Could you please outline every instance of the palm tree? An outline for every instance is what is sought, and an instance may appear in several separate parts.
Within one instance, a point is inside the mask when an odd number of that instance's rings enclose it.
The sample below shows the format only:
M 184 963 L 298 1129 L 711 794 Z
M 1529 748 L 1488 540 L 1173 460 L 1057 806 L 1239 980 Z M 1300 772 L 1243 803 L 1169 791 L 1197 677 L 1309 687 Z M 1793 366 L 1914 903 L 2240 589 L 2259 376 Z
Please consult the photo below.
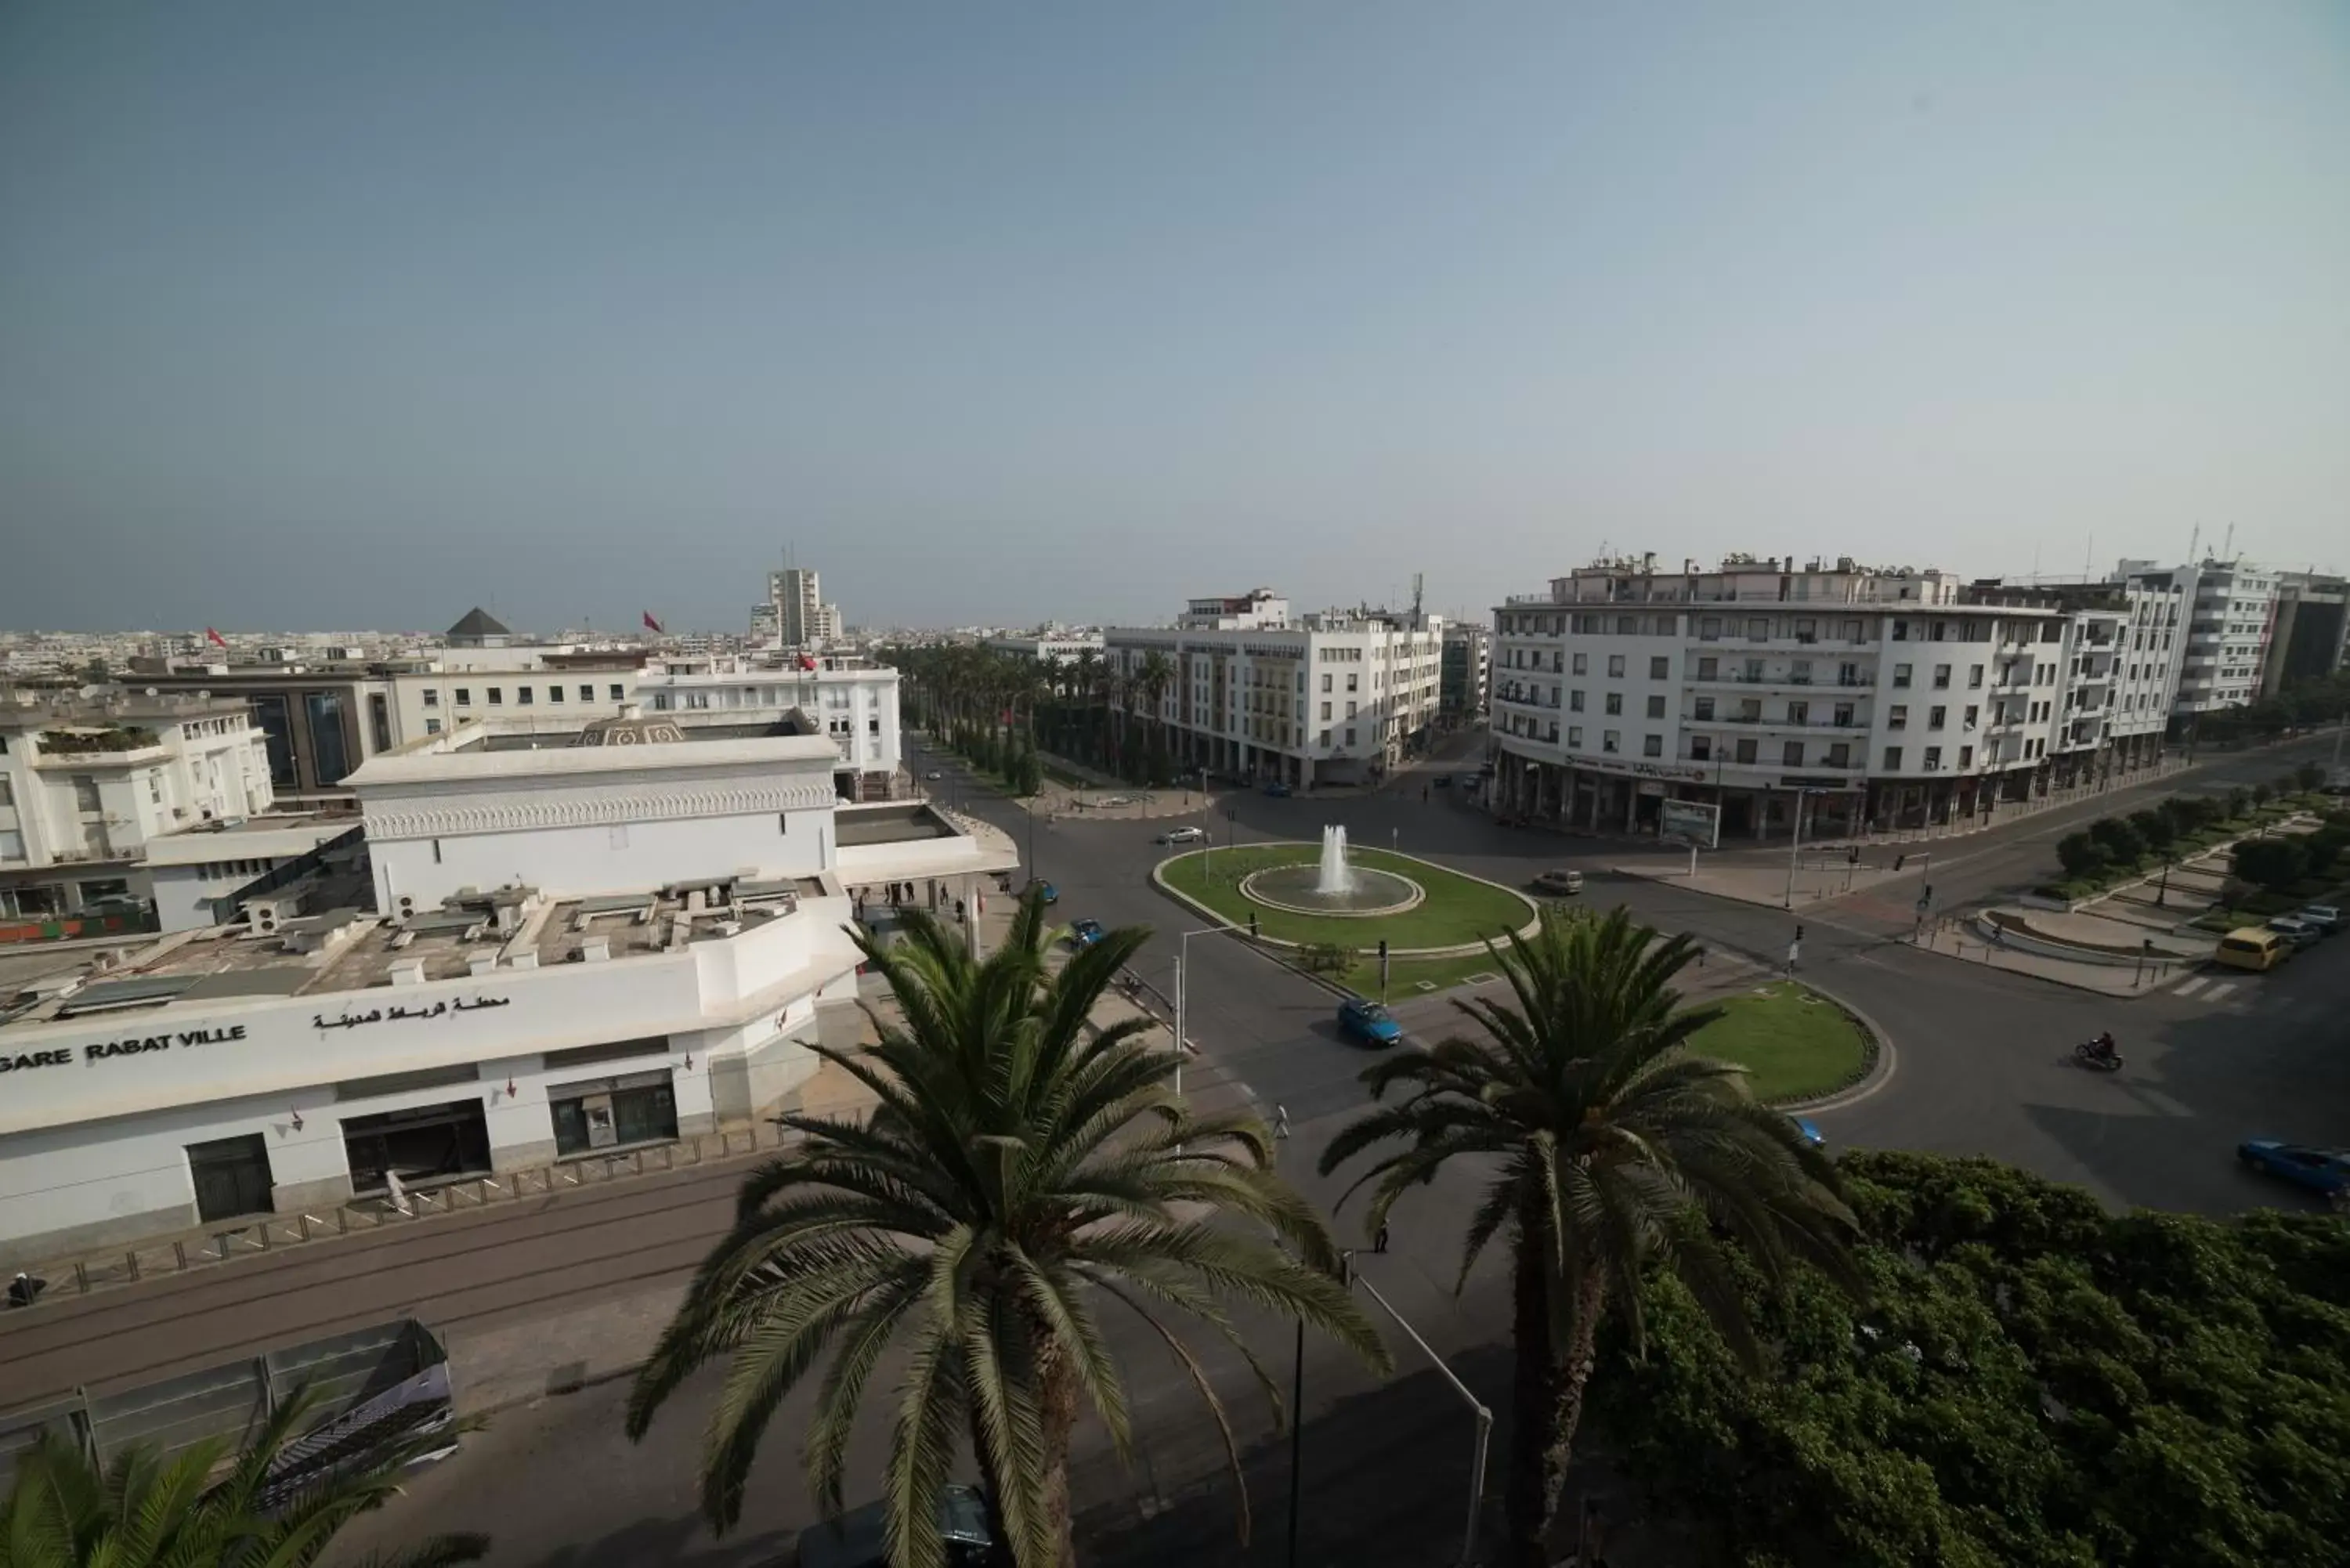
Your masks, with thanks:
M 224 1439 L 203 1440 L 171 1455 L 142 1446 L 126 1450 L 102 1469 L 82 1449 L 55 1432 L 46 1433 L 17 1459 L 14 1483 L 0 1511 L 0 1568 L 302 1568 L 321 1557 L 342 1525 L 399 1493 L 398 1479 L 406 1465 L 448 1442 L 446 1432 L 415 1435 L 371 1451 L 363 1464 L 290 1484 L 279 1474 L 286 1448 L 311 1425 L 321 1403 L 315 1390 L 298 1390 L 277 1408 L 254 1445 L 217 1481 L 213 1478 L 234 1451 Z M 483 1535 L 444 1535 L 393 1559 L 370 1559 L 376 1568 L 435 1568 L 480 1560 L 490 1543 Z
M 1162 759 L 1167 753 L 1167 727 L 1162 706 L 1164 694 L 1175 677 L 1175 664 L 1162 652 L 1154 649 L 1144 657 L 1136 677 L 1137 688 L 1149 708 L 1158 739 L 1158 753 Z
M 1394 1138 L 1351 1189 L 1373 1187 L 1365 1228 L 1375 1233 L 1398 1199 L 1459 1156 L 1472 1156 L 1488 1184 L 1466 1235 L 1457 1291 L 1487 1242 L 1506 1230 L 1513 1251 L 1514 1432 L 1506 1501 L 1512 1563 L 1542 1565 L 1604 1314 L 1614 1310 L 1639 1345 L 1647 1264 L 1671 1265 L 1733 1348 L 1752 1357 L 1756 1346 L 1721 1247 L 1724 1237 L 1741 1246 L 1775 1285 L 1802 1256 L 1856 1293 L 1859 1280 L 1846 1251 L 1856 1223 L 1839 1197 L 1833 1163 L 1807 1144 L 1786 1116 L 1752 1100 L 1740 1067 L 1685 1054 L 1682 1044 L 1720 1010 L 1681 1009 L 1671 981 L 1696 952 L 1688 936 L 1660 940 L 1620 909 L 1607 917 L 1546 915 L 1534 938 L 1513 937 L 1495 955 L 1516 1002 L 1456 1001 L 1483 1033 L 1386 1057 L 1363 1075 L 1378 1099 L 1400 1087 L 1403 1098 L 1362 1115 L 1330 1143 L 1320 1163 L 1324 1173 Z
M 1236 1456 L 1222 1407 L 1192 1352 L 1164 1319 L 1169 1307 L 1201 1320 L 1242 1353 L 1279 1412 L 1278 1395 L 1224 1309 L 1232 1297 L 1312 1324 L 1383 1367 L 1382 1345 L 1336 1276 L 1338 1251 L 1322 1219 L 1271 1168 L 1273 1145 L 1263 1121 L 1245 1109 L 1197 1116 L 1169 1086 L 1176 1058 L 1145 1045 L 1141 1019 L 1088 1034 L 1087 1016 L 1106 986 L 1149 937 L 1141 927 L 1114 931 L 1051 973 L 1043 904 L 1024 898 L 1006 942 L 983 962 L 968 957 L 959 935 L 910 910 L 898 945 L 857 940 L 894 992 L 904 1023 L 877 1023 L 879 1043 L 863 1053 L 810 1047 L 859 1080 L 879 1102 L 863 1120 L 794 1115 L 779 1118 L 805 1140 L 745 1179 L 734 1231 L 712 1250 L 631 1393 L 627 1430 L 639 1439 L 662 1403 L 697 1366 L 724 1357 L 729 1373 L 706 1430 L 701 1481 L 705 1515 L 721 1531 L 737 1520 L 754 1455 L 780 1400 L 829 1352 L 805 1445 L 806 1473 L 822 1508 L 839 1511 L 846 1445 L 875 1366 L 893 1343 L 904 1352 L 885 1489 L 891 1561 L 900 1568 L 933 1568 L 941 1553 L 933 1528 L 938 1496 L 965 1436 L 983 1476 L 1003 1558 L 1026 1568 L 1073 1563 L 1067 1450 L 1075 1423 L 1088 1407 L 1123 1455 L 1130 1428 L 1127 1397 L 1098 1314 L 1106 1305 L 1129 1309 L 1183 1366 Z

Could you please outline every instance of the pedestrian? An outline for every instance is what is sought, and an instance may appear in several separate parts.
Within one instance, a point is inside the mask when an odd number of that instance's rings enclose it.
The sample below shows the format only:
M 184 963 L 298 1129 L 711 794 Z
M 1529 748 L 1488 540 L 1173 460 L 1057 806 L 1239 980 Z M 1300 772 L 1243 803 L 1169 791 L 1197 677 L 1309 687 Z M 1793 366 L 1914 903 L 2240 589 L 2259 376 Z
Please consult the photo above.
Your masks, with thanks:
M 1384 1254 L 1388 1251 L 1389 1234 L 1389 1226 L 1384 1220 L 1377 1230 L 1374 1240 L 1374 1252 L 1379 1254 Z
M 1284 1104 L 1276 1103 L 1274 1136 L 1280 1139 L 1287 1139 L 1291 1135 L 1288 1111 Z
M 386 1184 L 389 1200 L 392 1208 L 403 1218 L 413 1218 L 412 1212 L 404 1186 L 395 1170 L 386 1170 Z
M 954 919 L 959 925 L 965 922 L 965 908 L 963 899 L 957 898 L 954 903 Z

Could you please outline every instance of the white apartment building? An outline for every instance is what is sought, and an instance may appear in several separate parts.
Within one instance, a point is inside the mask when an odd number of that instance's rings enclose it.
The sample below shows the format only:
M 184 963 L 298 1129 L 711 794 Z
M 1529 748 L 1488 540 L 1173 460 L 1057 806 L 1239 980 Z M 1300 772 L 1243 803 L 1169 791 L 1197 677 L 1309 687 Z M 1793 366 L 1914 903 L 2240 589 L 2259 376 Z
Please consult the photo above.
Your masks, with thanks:
M 769 593 L 782 649 L 819 649 L 843 637 L 842 620 L 837 607 L 823 602 L 818 571 L 811 568 L 790 567 L 769 573 Z
M 0 918 L 38 921 L 71 917 L 88 904 L 120 908 L 152 896 L 149 862 L 153 846 L 193 828 L 268 812 L 274 798 L 264 740 L 243 702 L 191 696 L 140 696 L 117 690 L 100 698 L 45 701 L 23 692 L 0 707 Z
M 2173 711 L 2191 723 L 2196 715 L 2254 701 L 2260 695 L 2277 605 L 2278 573 L 2239 559 L 2222 561 L 2207 558 L 2196 565 L 2165 569 L 2147 561 L 2123 561 L 2119 574 L 2130 582 L 2179 589 L 2187 606 L 2186 649 Z
M 2116 675 L 2135 611 L 2115 599 L 2074 612 L 2048 603 L 1975 602 L 1946 572 L 1732 556 L 1715 569 L 1658 572 L 1652 556 L 1586 567 L 1497 608 L 1492 701 L 1496 810 L 1595 831 L 1653 831 L 1667 798 L 1719 804 L 1724 837 L 1785 834 L 1801 818 L 1807 837 L 1943 823 L 2110 770 L 2154 761 L 2159 726 L 2135 732 L 2129 746 L 2115 746 Z
M 1104 657 L 1112 673 L 1129 680 L 1130 718 L 1162 726 L 1176 767 L 1209 769 L 1304 790 L 1318 783 L 1354 784 L 1374 780 L 1425 742 L 1438 707 L 1443 622 L 1380 611 L 1328 611 L 1291 620 L 1286 600 L 1264 588 L 1245 597 L 1193 600 L 1176 628 L 1106 629 Z M 1153 693 L 1142 685 L 1153 669 L 1164 670 L 1164 687 Z
M 12 1268 L 202 1223 L 309 1209 L 385 1189 L 389 1172 L 409 1186 L 586 1158 L 751 1122 L 796 1102 L 819 1064 L 806 1042 L 851 1043 L 858 1026 L 851 888 L 912 882 L 920 900 L 979 902 L 984 886 L 1016 865 L 1008 839 L 974 836 L 922 805 L 843 805 L 832 784 L 836 749 L 820 735 L 697 737 L 673 720 L 598 721 L 552 748 L 544 734 L 470 722 L 372 759 L 356 772 L 366 849 L 328 908 L 296 900 L 291 888 L 250 898 L 235 924 L 109 952 L 68 954 L 57 972 L 0 991 L 0 1267 Z
M 856 802 L 892 799 L 902 762 L 899 670 L 855 656 L 810 654 L 773 663 L 737 656 L 696 660 L 651 659 L 635 677 L 637 699 L 647 712 L 675 715 L 697 732 L 717 725 L 773 722 L 798 711 L 832 741 L 837 753 L 836 781 L 840 798 Z
M 984 645 L 993 649 L 1050 663 L 1072 663 L 1088 651 L 1099 657 L 1106 648 L 1103 634 L 1098 631 L 1053 632 L 1035 636 L 999 636 L 987 639 Z

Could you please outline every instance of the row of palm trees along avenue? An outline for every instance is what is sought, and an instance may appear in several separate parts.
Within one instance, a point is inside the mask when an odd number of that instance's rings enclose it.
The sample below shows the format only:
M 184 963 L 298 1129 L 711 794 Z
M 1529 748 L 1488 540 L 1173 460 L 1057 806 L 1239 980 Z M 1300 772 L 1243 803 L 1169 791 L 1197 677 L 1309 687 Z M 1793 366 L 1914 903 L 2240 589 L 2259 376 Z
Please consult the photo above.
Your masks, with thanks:
M 1158 719 L 1161 700 L 1177 677 L 1176 664 L 1162 652 L 1151 649 L 1130 672 L 1119 670 L 1090 648 L 1066 660 L 1041 659 L 966 643 L 890 649 L 886 656 L 905 673 L 910 720 L 992 770 L 1012 776 L 1015 770 L 1002 764 L 1005 756 L 1042 749 L 1145 786 L 1172 783 L 1174 762 L 1164 722 Z
M 1079 1422 L 1097 1421 L 1123 1457 L 1135 1423 L 1107 1322 L 1127 1314 L 1169 1348 L 1222 1434 L 1237 1487 L 1240 1454 L 1198 1347 L 1222 1339 L 1249 1366 L 1280 1417 L 1278 1386 L 1232 1314 L 1243 1305 L 1294 1319 L 1385 1372 L 1390 1353 L 1348 1289 L 1338 1232 L 1275 1168 L 1276 1134 L 1251 1106 L 1203 1115 L 1175 1090 L 1176 1055 L 1149 1047 L 1143 1018 L 1094 1029 L 1094 1007 L 1150 933 L 1128 927 L 1050 963 L 1059 936 L 1033 892 L 993 954 L 972 958 L 957 931 L 912 910 L 899 942 L 859 938 L 902 1016 L 863 1050 L 814 1046 L 872 1094 L 868 1113 L 785 1117 L 799 1141 L 742 1181 L 733 1230 L 712 1248 L 629 1396 L 626 1428 L 639 1440 L 691 1373 L 722 1363 L 724 1376 L 701 1441 L 701 1508 L 721 1534 L 737 1521 L 773 1417 L 794 1386 L 814 1378 L 817 1395 L 802 1449 L 806 1482 L 828 1513 L 843 1510 L 847 1446 L 862 1414 L 887 1412 L 886 1537 L 895 1568 L 939 1568 L 941 1490 L 975 1469 L 1003 1568 L 1074 1564 L 1070 1446 Z M 1798 1257 L 1847 1282 L 1851 1221 L 1830 1162 L 1744 1089 L 1741 1072 L 1681 1049 L 1712 1012 L 1679 1007 L 1673 980 L 1694 953 L 1687 938 L 1660 939 L 1619 910 L 1607 918 L 1554 914 L 1496 955 L 1513 999 L 1463 1004 L 1469 1029 L 1430 1048 L 1400 1047 L 1364 1075 L 1377 1102 L 1327 1146 L 1322 1168 L 1357 1172 L 1343 1222 L 1368 1236 L 1443 1167 L 1466 1164 L 1485 1185 L 1460 1257 L 1461 1278 L 1491 1242 L 1511 1250 L 1516 1373 L 1505 1500 L 1506 1562 L 1544 1565 L 1600 1328 L 1612 1313 L 1637 1333 L 1645 1281 L 1677 1271 L 1735 1350 L 1752 1350 L 1724 1250 L 1731 1245 L 1774 1280 Z M 289 1415 L 224 1482 L 208 1481 L 224 1454 L 127 1457 L 106 1477 L 53 1438 L 25 1457 L 0 1525 L 0 1565 L 312 1563 L 341 1522 L 390 1492 L 404 1449 L 266 1510 L 253 1505 L 271 1453 L 296 1427 Z M 488 1543 L 463 1536 L 421 1543 L 405 1563 L 467 1562 Z

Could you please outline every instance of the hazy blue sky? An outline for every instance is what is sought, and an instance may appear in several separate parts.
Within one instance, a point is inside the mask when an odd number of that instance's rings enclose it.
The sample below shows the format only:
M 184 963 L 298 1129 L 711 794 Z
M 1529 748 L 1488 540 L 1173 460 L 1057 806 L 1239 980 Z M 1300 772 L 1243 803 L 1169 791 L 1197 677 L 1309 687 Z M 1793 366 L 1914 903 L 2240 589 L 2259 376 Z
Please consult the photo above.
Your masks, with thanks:
M 631 623 L 643 605 L 682 623 L 736 627 L 787 543 L 857 621 L 1162 618 L 1185 596 L 1274 584 L 1304 605 L 1383 597 L 1424 569 L 1435 607 L 1482 607 L 1609 548 L 1855 555 L 1991 573 L 2185 552 L 2196 524 L 2263 560 L 2350 566 L 2350 7 L 2340 4 L 1777 5 L 976 4 L 10 3 L 0 32 L 0 626 L 441 627 L 478 600 L 521 626 Z

